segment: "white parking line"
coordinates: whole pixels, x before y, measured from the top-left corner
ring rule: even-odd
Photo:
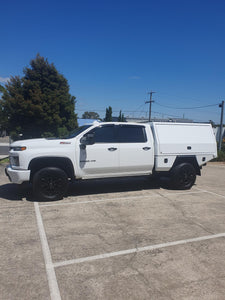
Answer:
[[[213,239],[218,238],[225,237],[225,233],[220,233],[218,234],[204,236],[196,238],[181,240],[165,243],[148,246],[143,247],[139,247],[120,251],[107,253],[93,256],[86,257],[75,259],[64,261],[54,263],[54,267],[59,267],[86,262],[94,261],[112,257],[124,255],[146,251],[150,251],[158,249],[163,248],[180,245],[196,242]]]
[[[55,272],[48,243],[43,223],[42,218],[40,211],[39,206],[37,202],[34,203],[34,204],[36,216],[38,227],[42,248],[45,264],[48,282],[50,291],[50,295],[52,300],[61,300],[60,292],[59,290]]]
[[[41,207],[56,206],[69,205],[86,204],[90,203],[107,202],[123,200],[131,200],[139,198],[149,198],[149,194],[148,196],[133,196],[117,198],[105,199],[101,199],[91,200],[83,201],[71,202],[61,203],[45,204],[39,206]],[[157,196],[157,194],[153,196],[160,197],[159,193]]]
[[[39,206],[41,207],[57,206],[68,205],[87,204],[90,203],[107,202],[116,201],[120,201],[125,200],[125,201],[129,200],[138,199],[146,199],[158,197],[173,195],[180,195],[197,194],[205,192],[206,192],[208,191],[197,191],[181,192],[161,194],[157,194],[141,195],[125,197],[121,197],[108,199],[102,199],[90,200],[73,202],[57,203],[47,204],[43,204]]]
[[[197,189],[201,192],[203,192],[218,196],[219,197],[225,198],[225,196],[217,193],[205,190],[198,188]]]

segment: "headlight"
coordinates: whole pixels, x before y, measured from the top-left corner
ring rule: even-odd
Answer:
[[[26,147],[24,146],[19,146],[15,147],[10,147],[10,150],[17,151],[22,151],[26,150]]]

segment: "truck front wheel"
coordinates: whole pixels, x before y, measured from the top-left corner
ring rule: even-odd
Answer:
[[[62,199],[66,192],[68,185],[68,178],[66,173],[61,169],[53,167],[47,167],[42,169],[41,169],[34,174],[33,181],[33,188],[34,196],[43,201],[56,200]]]
[[[183,163],[179,165],[178,165],[172,169],[171,174],[171,187],[173,188],[182,190],[189,189],[192,187],[195,182],[196,178],[196,171],[192,164],[188,163]]]

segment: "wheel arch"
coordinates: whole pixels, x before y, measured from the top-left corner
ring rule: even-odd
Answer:
[[[38,171],[43,168],[50,167],[54,167],[62,169],[66,174],[67,174],[68,178],[75,179],[74,168],[72,162],[69,158],[65,157],[58,157],[47,156],[43,157],[38,157],[31,160],[29,164],[28,169],[31,170],[30,181],[34,180],[33,179],[34,174]]]
[[[201,174],[201,168],[198,164],[196,156],[177,156],[171,169],[172,170],[177,166],[183,163],[190,163],[195,168],[196,174],[200,176]]]

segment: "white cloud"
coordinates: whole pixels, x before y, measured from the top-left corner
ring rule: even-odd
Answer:
[[[136,80],[141,79],[141,77],[139,76],[130,76],[129,79]]]
[[[3,78],[4,77],[0,77],[0,83],[6,83],[11,79],[9,77]]]

